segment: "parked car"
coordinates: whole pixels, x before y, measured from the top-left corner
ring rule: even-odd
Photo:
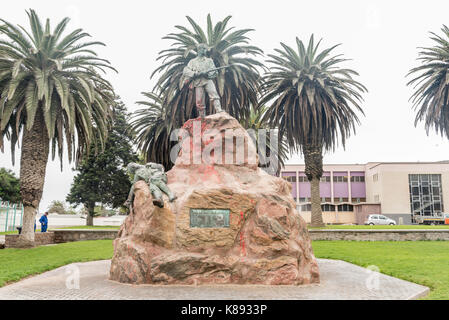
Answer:
[[[382,215],[374,214],[373,215],[369,215],[367,220],[365,221],[365,225],[396,225],[396,223],[394,220]]]

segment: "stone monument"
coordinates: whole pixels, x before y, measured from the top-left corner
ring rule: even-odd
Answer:
[[[162,207],[155,206],[150,188],[144,180],[137,181],[134,186],[134,199],[131,212],[122,225],[115,243],[109,279],[125,283],[140,284],[240,284],[299,285],[319,282],[319,272],[317,263],[313,254],[306,224],[297,211],[295,202],[292,197],[290,184],[283,179],[268,174],[259,168],[256,149],[249,135],[236,119],[222,111],[203,118],[191,119],[184,124],[181,137],[180,148],[174,167],[167,173],[167,186],[177,199],[170,199],[164,194]]]

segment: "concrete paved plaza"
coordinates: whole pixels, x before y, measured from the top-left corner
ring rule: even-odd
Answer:
[[[237,285],[168,286],[156,285],[127,285],[108,280],[110,260],[71,264],[21,281],[4,287],[0,289],[0,299],[81,299],[130,299],[171,300],[184,299],[188,300],[241,299],[280,299],[285,300],[308,299],[317,300],[338,299],[413,299],[427,295],[429,288],[392,277],[339,260],[318,259],[321,276],[321,283],[317,285],[295,286]]]

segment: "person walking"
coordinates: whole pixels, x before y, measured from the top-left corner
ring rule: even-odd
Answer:
[[[48,224],[48,220],[47,215],[48,217],[48,212],[45,212],[44,215],[43,214],[39,220],[40,224],[41,222],[41,232],[46,232],[47,230]]]

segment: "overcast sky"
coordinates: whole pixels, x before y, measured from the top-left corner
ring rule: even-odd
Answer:
[[[34,8],[42,19],[49,17],[54,27],[63,17],[69,16],[72,20],[67,30],[81,27],[92,35],[93,39],[106,43],[106,48],[98,47],[97,51],[101,57],[108,59],[120,73],[107,76],[131,112],[136,109],[135,101],[141,99],[140,92],[150,90],[155,81],[150,79],[151,72],[158,66],[156,59],[159,51],[169,47],[170,41],[160,39],[174,30],[175,25],[188,25],[185,15],[189,15],[205,28],[207,14],[211,13],[214,23],[232,14],[229,26],[256,29],[250,35],[253,44],[263,49],[266,54],[279,47],[280,41],[293,46],[296,36],[306,41],[313,32],[316,38],[323,38],[322,49],[342,42],[337,52],[352,60],[346,65],[360,73],[359,79],[368,89],[363,106],[365,113],[356,136],[350,137],[345,150],[339,148],[333,153],[325,155],[324,163],[364,163],[372,161],[436,161],[448,159],[449,142],[433,133],[427,136],[422,124],[414,128],[414,113],[408,100],[413,90],[406,86],[405,76],[409,69],[417,65],[417,47],[434,45],[429,38],[429,30],[439,33],[442,24],[448,24],[449,1],[332,1],[243,1],[239,0],[213,1],[108,1],[90,0],[26,1],[16,0],[1,8],[0,17],[10,22],[28,27],[25,9]],[[64,200],[70,188],[74,174],[66,159],[62,173],[57,160],[48,164],[44,193],[40,208],[41,212],[46,209],[52,200]],[[19,175],[20,151],[15,167],[11,164],[9,148],[0,156],[0,166],[12,169]],[[299,155],[290,159],[289,163],[304,163]]]

